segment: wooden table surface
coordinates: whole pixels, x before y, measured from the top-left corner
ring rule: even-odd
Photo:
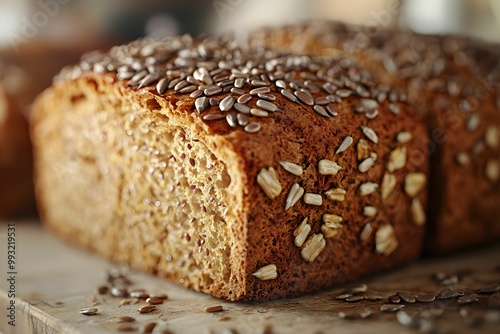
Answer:
[[[44,231],[35,221],[15,222],[16,232],[16,327],[8,325],[7,310],[9,303],[6,260],[7,256],[7,223],[0,224],[1,269],[3,274],[0,284],[0,333],[77,333],[82,334],[119,333],[117,319],[122,316],[131,316],[137,320],[129,325],[137,330],[146,322],[154,321],[158,323],[157,329],[166,328],[172,333],[232,333],[260,333],[266,325],[270,325],[271,333],[418,333],[417,329],[404,326],[397,321],[395,313],[381,313],[379,309],[384,302],[363,301],[356,303],[334,300],[336,296],[347,287],[337,287],[298,298],[278,300],[264,303],[234,303],[222,301],[201,293],[191,291],[142,273],[131,272],[126,275],[133,283],[132,287],[167,293],[169,297],[156,311],[148,314],[139,314],[138,309],[144,302],[132,305],[119,306],[123,298],[96,294],[96,288],[106,282],[107,272],[117,266],[94,255],[68,245]],[[417,263],[386,273],[370,277],[355,284],[366,283],[371,291],[376,291],[386,298],[397,291],[407,291],[416,294],[426,292],[437,293],[443,289],[430,277],[438,270],[450,274],[460,271],[466,273],[461,281],[451,288],[476,289],[489,284],[500,283],[500,246],[493,247],[444,258],[422,260]],[[478,327],[466,326],[459,309],[471,306],[457,306],[447,311],[435,321],[435,328],[444,333],[500,333],[500,310],[486,309],[488,322]],[[374,314],[366,319],[346,320],[339,317],[339,311],[361,310],[372,309]],[[408,306],[406,310],[427,308],[431,310],[442,307],[442,301],[429,304],[416,303]],[[98,315],[86,316],[80,314],[79,309],[95,304],[99,311]],[[216,313],[205,313],[205,308],[221,304],[225,311]]]

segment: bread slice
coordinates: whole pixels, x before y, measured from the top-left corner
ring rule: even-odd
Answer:
[[[427,133],[416,112],[399,99],[376,102],[373,98],[380,92],[391,93],[390,87],[378,84],[351,59],[317,58],[283,55],[264,50],[239,49],[232,40],[209,38],[197,41],[184,36],[159,41],[143,40],[111,49],[110,53],[87,55],[79,65],[65,70],[53,86],[37,99],[32,120],[32,136],[35,147],[36,187],[39,208],[45,225],[70,242],[191,288],[230,300],[261,300],[301,294],[334,284],[349,282],[367,274],[409,262],[419,256],[423,242],[428,171]]]
[[[427,125],[430,137],[431,169],[429,219],[426,247],[427,251],[435,254],[446,253],[474,246],[483,245],[500,239],[500,125],[500,46],[461,37],[425,36],[398,30],[382,30],[373,35],[367,27],[346,25],[338,22],[314,22],[276,29],[262,29],[252,34],[251,43],[255,46],[265,46],[298,54],[333,55],[345,54],[353,57],[369,68],[378,80],[398,88],[422,116]]]

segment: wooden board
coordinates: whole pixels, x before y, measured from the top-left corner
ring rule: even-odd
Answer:
[[[0,331],[4,333],[74,333],[83,334],[118,333],[117,317],[128,315],[138,320],[130,325],[137,329],[145,322],[156,321],[174,333],[203,333],[210,329],[212,333],[221,333],[226,329],[231,329],[236,333],[256,333],[266,324],[271,324],[272,333],[412,333],[417,331],[399,324],[394,314],[381,313],[379,309],[382,302],[368,302],[350,303],[335,300],[335,296],[347,287],[337,287],[298,298],[278,300],[265,303],[234,303],[221,301],[204,294],[191,291],[142,273],[131,272],[128,276],[133,282],[133,287],[169,294],[169,299],[154,312],[140,315],[137,310],[144,302],[119,307],[121,298],[95,294],[95,289],[106,281],[106,273],[116,266],[96,256],[72,247],[48,234],[35,222],[16,222],[16,294],[16,327],[8,325],[6,311],[10,301],[7,294],[9,288],[6,278],[0,279]],[[366,283],[371,291],[375,291],[386,297],[397,291],[406,291],[414,293],[430,292],[436,293],[443,289],[430,276],[437,271],[452,273],[463,270],[472,270],[455,288],[478,288],[487,284],[500,283],[500,271],[496,268],[500,263],[500,246],[440,259],[427,259],[403,268],[371,277],[358,283]],[[436,326],[452,333],[500,333],[499,310],[488,311],[490,322],[478,328],[465,327],[457,306],[455,311],[447,312],[436,321]],[[374,314],[367,319],[347,320],[339,318],[338,311],[372,309]],[[0,224],[1,270],[6,274],[6,224]],[[91,306],[95,301],[100,312],[94,316],[85,316],[78,313],[81,308]],[[204,308],[221,304],[225,311],[217,313],[206,313]],[[430,304],[408,305],[408,311],[413,307],[435,309],[441,301]]]

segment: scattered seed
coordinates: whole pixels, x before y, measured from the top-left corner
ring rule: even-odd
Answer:
[[[416,301],[422,303],[429,303],[433,302],[436,298],[437,297],[433,294],[421,294],[416,296]]]
[[[267,117],[269,115],[268,112],[258,108],[251,108],[250,112],[253,116],[262,117]]]
[[[230,92],[236,95],[242,96],[242,95],[246,94],[246,91],[238,88],[232,87],[234,88],[231,88]]]
[[[345,299],[346,302],[358,302],[364,300],[364,296],[360,295],[353,295],[355,296],[351,296]]]
[[[364,298],[369,301],[374,302],[383,300],[385,298],[381,295],[372,293],[366,293],[365,295],[364,293]]]
[[[207,96],[210,96],[215,95],[221,93],[223,89],[222,88],[218,86],[215,86],[204,90],[204,94]]]
[[[392,174],[386,173],[383,178],[381,186],[381,195],[382,199],[385,199],[391,194],[397,183],[396,177]]]
[[[328,113],[332,116],[337,116],[338,114],[338,113],[335,109],[334,105],[331,102],[327,107],[327,109]]]
[[[112,296],[117,297],[128,297],[128,292],[126,288],[114,287],[111,290],[111,292]]]
[[[348,298],[353,296],[353,294],[349,293],[343,293],[338,295],[334,298],[337,300],[346,300]]]
[[[487,177],[491,182],[495,182],[499,180],[500,176],[500,162],[497,160],[492,160],[492,159],[487,162],[486,167],[485,173]]]
[[[299,165],[286,161],[279,161],[279,164],[287,171],[293,174],[298,176],[302,175],[303,171],[302,167]]]
[[[158,94],[163,94],[168,88],[169,81],[167,78],[164,78],[160,79],[156,86],[156,91],[157,89]]]
[[[244,114],[240,113],[237,113],[236,118],[237,121],[240,126],[246,126],[250,121],[248,117]]]
[[[442,290],[438,296],[436,298],[440,300],[444,300],[453,299],[459,297],[459,293],[450,289],[447,288],[447,289]]]
[[[480,122],[479,117],[477,114],[473,114],[468,118],[467,122],[466,127],[469,132],[471,132],[475,131],[478,127]]]
[[[160,298],[150,297],[146,299],[146,302],[151,305],[158,305],[163,303],[164,301],[164,299]]]
[[[370,238],[373,231],[372,223],[370,222],[368,222],[363,228],[360,234],[360,239],[362,242],[366,241]]]
[[[313,110],[318,114],[321,116],[326,117],[331,117],[330,115],[322,106],[318,105],[314,105]]]
[[[277,278],[277,269],[276,265],[272,264],[270,264],[263,267],[262,267],[252,274],[254,276],[260,279],[261,280],[272,280]]]
[[[144,314],[152,312],[156,310],[156,306],[154,305],[146,305],[144,306],[143,306],[138,309],[139,313]]]
[[[277,175],[273,167],[269,167],[268,169],[262,168],[259,172],[257,176],[257,182],[269,198],[273,199],[279,195],[282,191],[282,187],[277,177]],[[251,122],[247,127],[251,124]]]
[[[358,295],[364,293],[368,290],[368,288],[367,284],[361,284],[359,285],[354,287],[350,289],[349,288],[349,292],[353,294],[354,295]]]
[[[212,121],[224,119],[226,118],[225,115],[219,114],[205,114],[202,118],[203,120],[208,121]]]
[[[459,165],[464,166],[468,165],[470,162],[470,158],[468,154],[464,152],[461,152],[456,155],[456,160]]]
[[[341,188],[333,188],[325,192],[325,195],[328,199],[341,202],[345,200],[346,192],[347,191]]]
[[[319,161],[318,166],[319,173],[323,175],[336,175],[342,168],[335,162],[330,160],[324,159]]]
[[[295,183],[291,188],[288,194],[285,205],[285,211],[286,211],[296,204],[300,199],[303,195],[305,191],[299,184]]]
[[[240,96],[237,101],[240,104],[245,104],[249,102],[251,100],[252,96],[249,94],[244,94]]]
[[[217,306],[212,306],[205,308],[205,312],[209,313],[213,313],[220,312],[224,310],[223,306],[219,305],[215,305]]]
[[[388,301],[393,304],[399,304],[401,302],[401,298],[399,296],[395,295],[392,295],[388,297]]]
[[[251,108],[243,104],[237,103],[235,103],[234,106],[235,109],[240,112],[246,114],[250,114],[251,112]]]
[[[498,292],[500,289],[500,285],[496,284],[492,284],[492,285],[487,286],[479,289],[475,291],[478,294],[492,294]]]
[[[302,102],[307,105],[312,106],[314,105],[314,100],[308,95],[302,91],[296,91],[298,90],[294,91],[294,95]]]
[[[207,97],[200,97],[195,100],[195,107],[198,113],[200,113],[200,114],[205,110],[209,103],[209,98]]]
[[[219,105],[219,109],[223,112],[228,111],[233,107],[235,100],[232,96],[227,96],[221,101]]]
[[[261,127],[260,123],[253,122],[249,122],[244,128],[245,131],[249,133],[255,133],[259,131],[260,131]]]
[[[387,256],[391,254],[396,250],[398,246],[398,242],[394,233],[394,229],[391,224],[387,224],[380,227],[379,228],[376,233],[375,238],[376,249],[376,253]]]
[[[149,294],[145,292],[142,290],[134,290],[136,291],[131,291],[129,295],[130,295],[131,298],[145,299],[149,298]]]
[[[359,194],[362,196],[366,196],[371,194],[376,191],[376,189],[380,186],[376,183],[372,182],[368,182],[361,184],[358,189]]]
[[[398,147],[390,153],[389,157],[389,161],[387,165],[387,169],[391,172],[403,168],[406,164],[406,154],[407,150],[406,147]]]
[[[369,157],[361,162],[358,166],[358,170],[362,173],[364,173],[368,171],[375,163],[374,159],[371,157]]]
[[[485,133],[485,137],[484,137],[486,145],[491,148],[496,148],[499,146],[500,138],[498,127],[494,125],[489,125],[486,129]]]
[[[155,322],[151,322],[147,323],[142,326],[141,327],[139,332],[144,334],[148,333],[152,333],[154,329],[157,325],[157,323]]]
[[[413,197],[414,197],[420,193],[423,189],[425,185],[426,181],[426,175],[423,173],[410,173],[406,176],[405,181],[405,191],[408,196]]]
[[[458,298],[457,301],[458,303],[462,305],[474,303],[478,301],[479,300],[477,296],[472,294],[468,295],[466,295]]]
[[[401,300],[405,302],[406,303],[410,303],[408,304],[414,303],[416,302],[416,298],[408,293],[404,292],[397,292],[397,296],[401,298]]]
[[[404,304],[384,304],[380,307],[380,311],[383,312],[387,312],[389,313],[396,312],[406,307],[405,306]]]
[[[411,133],[409,132],[399,132],[396,138],[399,143],[403,144],[407,143],[411,141],[413,137]]]
[[[98,309],[94,307],[89,307],[91,308],[86,308],[80,309],[80,314],[89,316],[96,315],[98,313]]]
[[[233,127],[237,127],[239,125],[238,122],[236,113],[230,113],[226,115],[226,122],[227,122],[229,126]]]
[[[298,99],[289,91],[285,89],[283,89],[280,91],[282,95],[293,102],[298,102]]]

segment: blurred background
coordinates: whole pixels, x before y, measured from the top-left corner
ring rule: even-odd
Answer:
[[[263,26],[275,26],[309,20],[329,19],[367,25],[366,32],[397,26],[405,27],[421,33],[470,35],[489,41],[500,42],[500,0],[280,0],[44,0],[0,0],[0,218],[14,214],[33,212],[34,203],[31,176],[32,159],[27,120],[31,103],[38,94],[50,85],[52,78],[63,66],[77,62],[82,53],[96,49],[107,49],[112,46],[146,36],[160,37],[188,33],[195,35],[218,32],[231,32],[243,40],[250,30]]]

